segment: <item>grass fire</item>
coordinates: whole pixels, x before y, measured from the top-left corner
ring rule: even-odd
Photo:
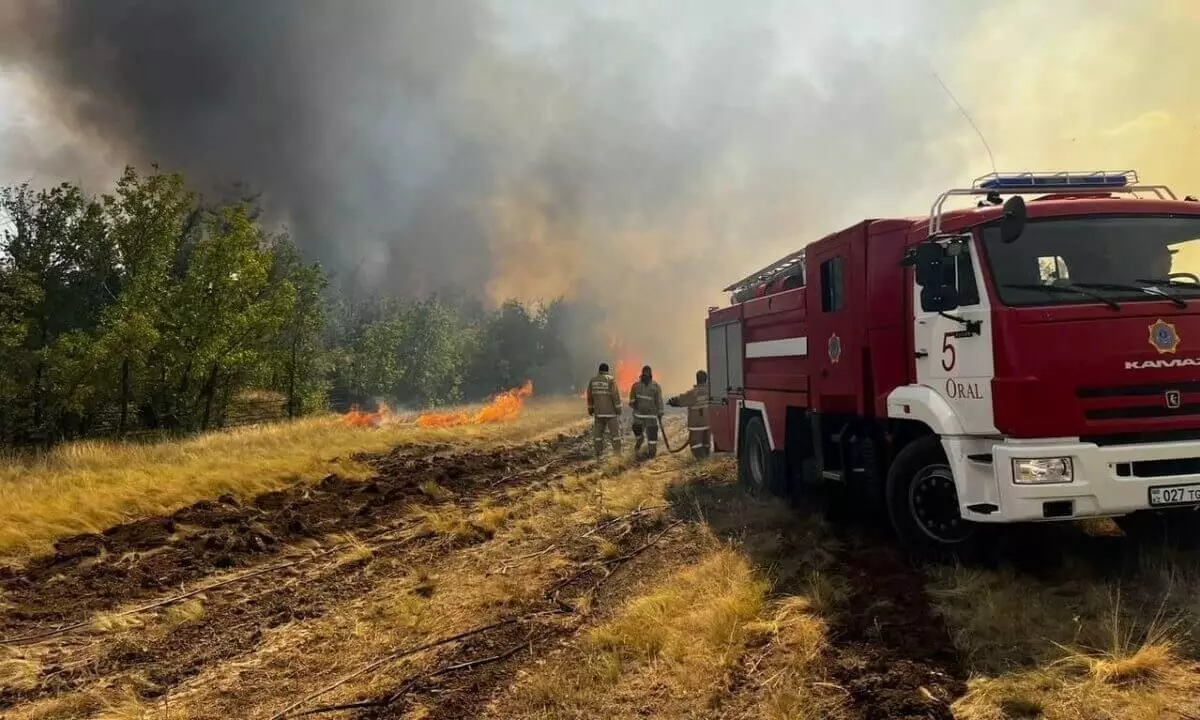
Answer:
[[[387,424],[402,423],[412,423],[423,428],[448,428],[464,425],[478,425],[509,421],[519,416],[526,400],[533,394],[532,381],[527,381],[520,386],[497,394],[477,410],[463,409],[444,412],[431,412],[419,413],[413,418],[405,418],[395,412],[384,402],[379,402],[377,411],[371,412],[364,411],[355,406],[342,416],[343,422],[351,426],[377,428]]]
[[[416,422],[418,426],[427,428],[448,427],[470,424],[479,425],[507,421],[516,417],[521,413],[525,400],[533,394],[533,382],[527,381],[519,387],[498,394],[482,407],[475,411],[466,410],[443,413],[423,413],[417,417]]]

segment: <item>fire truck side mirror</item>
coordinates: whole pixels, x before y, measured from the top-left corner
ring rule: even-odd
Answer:
[[[948,249],[946,245],[934,239],[930,239],[915,246],[905,260],[914,267],[916,284],[921,288],[919,299],[922,309],[927,312],[943,312],[957,308],[959,304],[959,297],[957,289],[954,285],[945,283],[945,265],[948,255]]]
[[[1003,243],[1012,243],[1021,236],[1027,220],[1027,213],[1024,199],[1019,195],[1014,195],[1004,202],[1004,211],[1000,226],[1001,239]]]
[[[912,249],[911,263],[914,268],[916,282],[921,288],[937,286],[941,284],[944,277],[942,267],[947,255],[946,247],[940,243],[932,240],[928,240],[917,245]]]

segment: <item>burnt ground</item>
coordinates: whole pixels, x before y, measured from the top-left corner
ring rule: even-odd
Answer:
[[[925,576],[895,548],[851,537],[836,557],[843,577],[847,580],[850,593],[845,609],[834,619],[833,632],[838,641],[832,663],[832,677],[848,691],[855,714],[865,720],[954,719],[949,706],[966,692],[966,675],[943,620],[933,612],[925,590]]]

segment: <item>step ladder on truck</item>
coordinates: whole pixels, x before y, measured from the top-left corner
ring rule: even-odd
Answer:
[[[1181,200],[1166,186],[1141,184],[1133,171],[995,173],[938,195],[927,218],[869,219],[824,237],[727,287],[732,304],[708,310],[706,330],[714,448],[738,455],[740,480],[758,492],[792,493],[812,483],[843,483],[865,512],[879,513],[912,550],[940,552],[968,548],[987,524],[1111,517],[1129,534],[1200,529],[1200,276],[1200,205],[1192,196]],[[971,208],[947,210],[949,199],[976,200]]]

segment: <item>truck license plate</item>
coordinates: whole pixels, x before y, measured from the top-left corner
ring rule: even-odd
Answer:
[[[1185,485],[1158,486],[1149,488],[1149,505],[1154,506],[1194,504],[1200,504],[1200,484]]]

